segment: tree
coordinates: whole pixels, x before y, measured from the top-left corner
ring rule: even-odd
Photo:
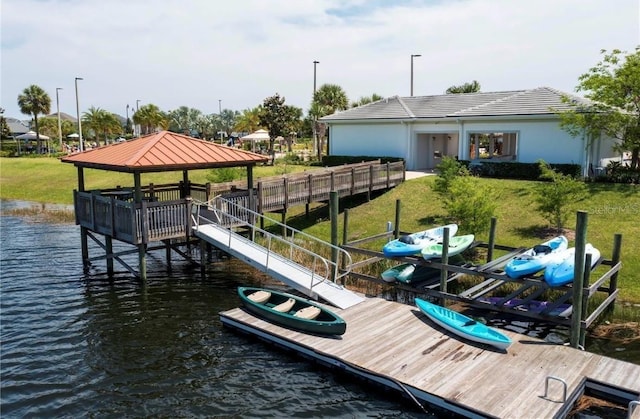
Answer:
[[[383,99],[383,97],[375,93],[374,93],[370,96],[368,96],[360,97],[358,101],[356,102],[352,102],[350,106],[352,108],[364,105],[370,103],[378,101]]]
[[[315,122],[320,117],[332,114],[340,110],[347,110],[349,103],[347,96],[343,89],[339,85],[331,84],[324,84],[315,92],[309,113],[313,115]],[[318,160],[321,160],[322,154],[324,147],[324,133],[326,133],[326,128],[325,124],[316,122],[316,132],[322,132],[323,136],[318,133],[318,139],[317,150]]]
[[[236,120],[236,123],[233,130],[240,132],[252,133],[261,127],[260,124],[260,117],[262,110],[262,106],[258,106],[251,109],[246,109],[240,114]]]
[[[240,111],[235,111],[228,109],[223,109],[219,115],[221,123],[222,123],[222,127],[221,131],[225,131],[227,138],[232,133],[233,128],[236,124],[236,122],[240,116]]]
[[[87,129],[92,130],[95,137],[96,143],[100,143],[99,135],[102,134],[104,139],[104,145],[108,144],[108,136],[122,132],[122,127],[116,116],[112,113],[98,107],[91,106],[82,116],[82,122]]]
[[[481,87],[479,82],[475,80],[471,81],[473,82],[468,82],[463,84],[459,86],[452,86],[447,89],[445,93],[448,94],[472,93],[480,92]]]
[[[4,108],[0,108],[0,140],[3,140],[9,137],[11,133],[7,122],[5,117],[4,116],[5,109]]]
[[[167,112],[167,117],[169,121],[169,129],[172,131],[190,135],[192,130],[195,129],[199,119],[202,114],[200,110],[194,108],[190,108],[186,106],[180,106],[178,109]]]
[[[589,143],[599,140],[602,134],[620,141],[615,148],[618,151],[631,151],[631,169],[637,169],[640,162],[640,47],[637,47],[634,53],[630,54],[616,49],[609,53],[605,50],[600,50],[604,56],[600,62],[586,73],[579,76],[579,84],[576,88],[577,93],[584,90],[586,98],[595,102],[590,104],[579,103],[568,97],[563,98],[565,102],[571,104],[574,108],[567,111],[558,112],[561,119],[561,127],[571,135],[575,137],[585,135]]]
[[[540,179],[547,182],[540,182],[536,189],[536,193],[535,200],[538,205],[537,209],[554,225],[559,233],[560,233],[569,215],[569,205],[585,198],[587,194],[587,190],[586,186],[583,182],[568,175],[564,175],[555,171],[545,161],[541,160],[538,162],[541,172]]]
[[[169,125],[169,121],[167,117],[159,108],[159,107],[153,104],[148,104],[139,108],[133,115],[133,122],[142,126],[145,134],[149,134],[159,128],[162,129],[167,129]]]
[[[34,119],[37,142],[37,150],[41,151],[41,142],[39,130],[38,119],[38,114],[47,114],[50,112],[51,100],[48,94],[40,87],[36,85],[31,85],[23,90],[22,94],[18,95],[18,104],[22,113],[29,115],[33,115]]]
[[[302,109],[291,106],[285,104],[285,98],[276,93],[274,96],[266,98],[263,102],[262,107],[262,111],[260,115],[260,125],[264,127],[269,131],[270,141],[270,152],[273,152],[273,144],[276,137],[281,136],[286,139],[291,132],[297,130],[301,122]]]

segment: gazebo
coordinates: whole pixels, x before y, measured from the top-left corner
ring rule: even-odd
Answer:
[[[165,248],[169,264],[172,249],[184,256],[177,246],[190,242],[191,206],[192,197],[205,202],[209,199],[209,187],[191,183],[188,175],[190,170],[230,167],[246,167],[248,196],[253,197],[253,168],[256,164],[269,162],[267,157],[247,151],[210,142],[167,131],[162,131],[129,141],[117,143],[63,157],[61,162],[74,164],[78,171],[78,188],[74,192],[74,203],[76,222],[81,228],[82,263],[87,270],[92,260],[106,258],[108,274],[113,274],[113,259],[117,260],[132,273],[138,274],[119,257],[129,252],[113,253],[112,244],[113,239],[137,246],[139,266],[139,277],[146,280],[146,251],[154,249],[150,245],[154,242],[162,243],[158,248]],[[97,190],[85,190],[85,168],[128,173],[133,174],[133,186],[126,188],[121,187]],[[166,185],[141,185],[141,174],[145,173],[182,171],[182,180],[178,183]],[[89,259],[88,238],[92,239],[106,251],[106,256]],[[96,235],[104,236],[104,245]]]

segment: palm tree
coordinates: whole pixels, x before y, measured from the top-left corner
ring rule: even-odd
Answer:
[[[167,116],[170,123],[170,129],[184,134],[190,135],[192,129],[196,128],[197,122],[202,115],[201,111],[197,109],[184,106],[182,106],[177,109],[168,112]]]
[[[480,85],[478,81],[474,80],[475,81],[465,83],[459,86],[452,86],[447,89],[445,93],[448,94],[471,93],[475,93],[480,92]]]
[[[323,134],[318,136],[317,143],[317,152],[318,160],[321,160],[322,154],[324,147],[324,134],[326,131],[324,124],[318,124],[317,119],[321,117],[332,114],[340,110],[347,110],[349,103],[347,96],[343,89],[339,85],[331,84],[324,84],[315,92],[309,113],[313,116],[316,124],[316,132]]]
[[[38,121],[38,114],[47,114],[50,112],[51,100],[48,94],[40,87],[36,85],[31,85],[23,90],[22,94],[18,95],[18,104],[22,113],[29,115],[33,115],[34,119],[37,142],[37,148],[39,152],[41,149],[41,144]]]
[[[153,104],[148,104],[143,106],[133,114],[133,122],[140,125],[144,128],[144,133],[147,135],[158,128],[167,129],[169,125],[169,121],[165,114],[159,109],[159,107]]]
[[[260,125],[261,105],[251,109],[247,109],[243,110],[242,114],[237,117],[234,129],[235,131],[242,132],[251,133],[262,127]]]
[[[382,96],[375,93],[374,93],[370,96],[360,97],[360,99],[356,102],[352,102],[350,106],[352,108],[364,105],[370,103],[378,101],[383,99],[383,97]]]
[[[108,142],[108,135],[121,132],[122,127],[121,127],[120,123],[115,115],[103,109],[92,106],[88,111],[83,113],[82,119],[82,123],[86,125],[88,129],[93,130],[97,143],[100,144],[99,134],[104,134],[104,140],[105,146]]]

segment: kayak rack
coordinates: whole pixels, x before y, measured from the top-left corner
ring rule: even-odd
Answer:
[[[443,260],[425,260],[419,256],[387,257],[380,251],[370,249],[374,246],[381,249],[380,241],[388,241],[408,233],[399,230],[399,202],[397,202],[395,231],[390,224],[385,232],[352,241],[348,241],[348,210],[345,210],[344,231],[344,243],[341,247],[349,252],[355,259],[350,277],[384,285],[385,289],[391,286],[414,295],[427,295],[443,301],[449,300],[461,302],[478,309],[497,311],[530,318],[537,321],[568,326],[571,331],[571,347],[584,347],[586,331],[607,309],[611,309],[618,295],[617,278],[622,265],[620,260],[622,235],[615,233],[611,258],[600,257],[592,266],[590,254],[584,254],[585,263],[581,271],[577,269],[575,276],[583,279],[581,288],[572,283],[556,287],[549,286],[541,273],[521,278],[514,279],[506,275],[504,267],[510,260],[527,250],[527,247],[514,247],[497,244],[495,240],[496,219],[492,218],[489,242],[475,241],[466,252],[481,249],[486,255],[486,262],[458,265],[447,263]],[[379,276],[386,267],[402,263],[408,263],[440,270],[440,277],[412,284],[384,282]],[[586,238],[586,221],[580,221],[583,213],[579,212],[576,230],[576,249],[578,249],[579,237]],[[448,289],[452,282],[456,282],[455,293]],[[602,272],[605,267],[604,273],[598,276],[591,273]]]

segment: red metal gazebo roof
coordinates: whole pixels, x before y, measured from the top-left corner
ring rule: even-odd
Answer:
[[[220,167],[249,166],[269,161],[268,157],[247,151],[210,142],[167,131],[162,131],[125,142],[113,144],[63,157],[61,162],[72,163],[78,167],[83,167],[122,172],[151,172],[204,169]]]

